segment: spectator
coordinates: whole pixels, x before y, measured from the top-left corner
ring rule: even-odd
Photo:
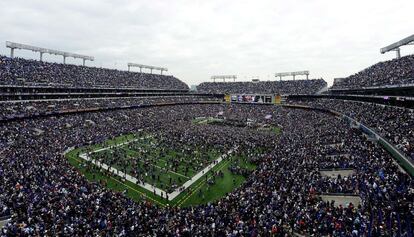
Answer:
[[[400,58],[378,63],[371,66],[355,74],[341,80],[334,82],[332,89],[356,89],[366,87],[388,86],[399,85],[403,85],[410,84],[414,83],[414,55],[410,55]]]
[[[153,107],[125,110],[116,110],[31,119],[0,124],[0,215],[11,215],[13,219],[2,229],[1,236],[54,236],[58,235],[77,236],[130,236],[134,235],[155,236],[291,236],[294,232],[310,236],[379,236],[410,235],[412,230],[414,191],[413,178],[399,170],[388,153],[381,147],[366,140],[358,130],[349,128],[345,122],[325,113],[314,111],[270,106],[223,104],[199,104]],[[243,185],[216,202],[189,208],[162,208],[144,201],[134,202],[122,193],[110,191],[96,183],[90,183],[60,155],[69,147],[102,142],[115,136],[133,132],[139,129],[168,137],[170,146],[178,142],[191,145],[204,143],[225,150],[237,145],[238,150],[257,162],[257,169],[249,174]],[[251,118],[283,127],[281,134],[259,132],[250,128],[225,126],[211,124],[199,125],[192,123],[192,118],[214,116],[221,111],[224,117],[242,121]],[[362,200],[360,205],[337,206],[332,203],[321,200],[318,195],[324,192],[340,192],[358,194]],[[356,170],[353,176],[332,178],[322,177],[318,170],[322,167],[335,167],[339,166],[352,167]],[[349,153],[348,158],[338,161],[334,154]],[[95,121],[94,125],[85,126],[85,120]],[[41,129],[44,134],[38,135],[33,128]],[[260,154],[254,153],[259,147],[264,151]],[[272,119],[264,119],[270,114]]]
[[[188,86],[183,82],[172,76],[124,71],[112,69],[89,67],[65,64],[53,63],[44,62],[19,58],[11,58],[0,55],[0,80],[3,85],[25,85],[38,86],[43,85],[65,87],[107,88],[124,88],[147,89],[182,90],[189,90]]]
[[[278,81],[243,82],[205,82],[200,84],[197,88],[198,92],[204,93],[221,94],[314,94],[322,89],[328,85],[323,79],[313,79],[311,80],[300,80]]]

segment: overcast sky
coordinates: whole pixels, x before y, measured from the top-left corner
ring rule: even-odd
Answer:
[[[249,1],[235,0],[164,0],[115,0],[111,1],[85,0],[0,0],[0,54],[9,55],[9,50],[4,46],[6,40],[94,56],[97,61],[86,63],[91,66],[127,69],[126,63],[130,62],[167,67],[169,72],[191,85],[210,80],[210,75],[236,74],[240,80],[249,80],[258,77],[262,80],[274,80],[274,72],[310,70],[311,78],[324,78],[330,85],[335,77],[345,77],[379,61],[383,61],[396,57],[394,52],[383,55],[378,52],[380,48],[410,35],[414,34],[414,0],[375,1],[357,0],[262,0]],[[16,56],[31,58],[38,58],[37,54],[31,52],[17,51]],[[402,55],[414,54],[414,47],[410,46],[402,48]],[[46,61],[62,61],[61,57],[44,55]],[[67,59],[69,63],[81,64],[81,60]]]

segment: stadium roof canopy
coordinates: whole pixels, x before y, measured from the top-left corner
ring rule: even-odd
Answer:
[[[143,67],[145,69],[150,69],[152,74],[152,70],[159,70],[161,73],[162,76],[163,71],[168,71],[168,69],[163,67],[159,67],[146,65],[134,63],[128,63],[128,71],[130,71],[130,67],[136,67],[140,68],[140,72],[142,72]]]
[[[414,45],[414,34],[401,40],[397,42],[391,44],[387,46],[380,49],[381,54],[383,54],[390,51],[396,51],[396,57],[398,58],[402,57],[400,55],[400,48],[401,46],[410,45]]]
[[[222,79],[223,81],[224,83],[226,79],[233,79],[234,82],[237,78],[237,76],[235,75],[213,75],[215,76],[211,76],[211,79],[215,82],[216,79]]]
[[[72,53],[62,51],[58,50],[50,49],[34,46],[18,43],[7,41],[6,42],[6,47],[11,49],[10,57],[14,58],[14,50],[17,49],[29,50],[35,52],[39,52],[40,54],[40,61],[42,61],[44,53],[63,56],[63,62],[65,65],[66,61],[66,57],[70,57],[82,59],[83,61],[83,65],[85,65],[85,61],[87,60],[94,61],[94,57]]]
[[[279,77],[281,81],[282,77],[287,76],[293,76],[294,81],[295,80],[295,76],[300,75],[306,75],[306,79],[308,79],[309,73],[309,71],[307,70],[303,71],[289,72],[275,73],[275,77]]]

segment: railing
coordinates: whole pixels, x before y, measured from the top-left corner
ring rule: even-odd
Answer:
[[[366,126],[352,118],[346,115],[333,110],[325,109],[321,108],[317,108],[301,105],[287,104],[281,106],[286,107],[302,109],[315,110],[322,112],[330,113],[336,116],[342,116],[342,118],[350,122],[356,123],[363,132],[371,136],[374,136],[379,139],[380,144],[386,149],[407,172],[414,176],[414,163],[395,147],[389,143],[386,139],[383,138],[372,129]],[[148,107],[161,106],[167,106],[189,104],[219,104],[223,102],[215,101],[197,101],[195,102],[173,102],[161,103],[146,105],[138,105],[115,107],[93,108],[70,110],[62,111],[46,112],[28,116],[20,116],[4,119],[0,123],[4,123],[18,120],[22,120],[34,118],[39,117],[60,116],[68,114],[83,113],[114,110],[132,109]],[[262,105],[267,105],[265,104],[259,104]]]
[[[403,84],[387,85],[375,86],[371,86],[355,88],[348,88],[350,87],[344,88],[332,88],[329,90],[340,91],[355,90],[362,89],[360,90],[371,89],[384,89],[399,88],[410,87],[414,87],[414,83],[409,83],[407,84]],[[411,79],[405,79],[408,80],[414,80],[413,78],[409,78]]]
[[[413,176],[414,176],[414,163],[401,152],[394,146],[391,144],[372,129],[359,122],[352,118],[348,116],[343,114],[343,118],[348,121],[350,121],[359,124],[359,128],[365,133],[371,136],[375,136],[379,141],[382,146],[388,151],[405,170]]]
[[[307,106],[301,105],[290,104],[281,106],[287,107],[304,109],[317,110],[323,112],[328,112],[333,114],[337,116],[342,116],[342,118],[357,125],[361,131],[368,135],[372,137],[375,136],[383,147],[391,154],[398,164],[402,167],[412,176],[414,176],[414,163],[411,159],[406,157],[403,153],[373,130],[360,122],[346,115],[333,110],[326,109]]]
[[[110,107],[93,107],[78,109],[65,110],[53,111],[48,111],[40,112],[28,115],[24,114],[13,115],[0,118],[0,124],[3,123],[38,118],[56,116],[62,116],[72,114],[77,114],[95,112],[99,112],[115,110],[133,109],[150,107],[161,106],[187,105],[188,104],[219,104],[222,102],[216,101],[190,101],[186,102],[166,102],[160,103],[160,102],[152,104],[138,104],[122,106]]]

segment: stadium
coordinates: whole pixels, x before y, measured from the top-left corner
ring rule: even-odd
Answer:
[[[229,73],[217,74],[212,71],[193,88],[178,76],[169,73],[174,69],[137,60],[128,61],[119,68],[89,65],[100,59],[72,46],[73,52],[63,50],[66,44],[28,44],[30,38],[23,38],[19,41],[5,39],[0,59],[0,236],[285,236],[413,236],[414,218],[414,55],[409,46],[414,44],[414,35],[398,35],[399,39],[393,42],[384,41],[379,51],[394,58],[360,68],[347,76],[335,78],[332,84],[320,77],[315,78],[307,68],[291,71],[273,71],[269,80],[256,76],[243,80],[243,76]],[[401,49],[406,49],[407,55],[401,56]],[[46,60],[52,56],[59,60]]]

